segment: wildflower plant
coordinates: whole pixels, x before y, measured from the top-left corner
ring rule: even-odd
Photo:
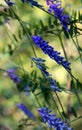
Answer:
[[[47,121],[51,130],[52,126],[57,130],[61,130],[64,129],[68,130],[72,130],[72,128],[70,128],[67,124],[60,120],[62,119],[58,118],[57,118],[55,114],[50,114],[51,112],[52,111],[47,109],[49,108],[47,107],[43,108],[38,108],[38,111],[41,116],[46,124]]]
[[[54,47],[49,46],[48,43],[49,42],[44,41],[41,36],[32,36],[32,39],[36,45],[42,49],[45,54],[49,55],[50,58],[54,60],[59,64],[60,64],[66,68],[68,70],[72,69],[69,67],[70,63],[71,62],[67,62],[66,59],[65,61],[63,57],[59,56],[60,54],[61,53],[56,51],[52,48]]]
[[[47,3],[48,6],[49,4],[49,9],[48,10],[49,12],[53,12],[55,17],[57,17],[62,25],[64,29],[68,30],[69,32],[69,30],[68,26],[70,22],[70,18],[69,15],[64,14],[64,9],[60,7],[61,3],[59,2],[54,3],[54,1],[46,1]]]
[[[29,125],[32,129],[41,130],[46,130],[50,129],[61,130],[73,130],[74,125],[71,123],[77,121],[82,118],[82,115],[78,115],[79,108],[82,108],[81,94],[82,90],[82,83],[79,77],[76,76],[73,71],[73,61],[78,62],[82,65],[82,48],[79,42],[78,38],[81,36],[82,30],[78,24],[82,25],[82,15],[79,11],[77,15],[77,13],[73,11],[72,14],[66,11],[62,5],[62,1],[58,0],[45,0],[41,1],[35,0],[20,0],[19,2],[14,0],[4,0],[5,4],[3,2],[0,6],[0,26],[4,27],[6,24],[9,29],[4,37],[8,37],[11,42],[7,44],[6,48],[9,58],[13,60],[14,65],[5,67],[0,67],[0,73],[4,74],[4,78],[6,78],[6,80],[10,79],[16,90],[17,97],[20,97],[20,102],[19,100],[15,102],[15,106],[20,116],[16,117],[19,121],[17,126],[15,126],[15,130],[29,129]],[[29,14],[29,9],[35,10],[35,13],[37,9],[47,14],[45,19],[40,18],[41,20],[37,18],[38,13],[37,12],[33,19],[30,13]],[[31,22],[23,21],[23,17],[19,15],[24,10],[26,14],[30,15]],[[12,21],[17,22],[19,25],[15,33],[12,33],[11,24],[12,26]],[[62,77],[61,70],[65,71],[66,74],[65,81],[63,84],[57,79]],[[75,104],[71,102],[71,95],[74,95],[76,97],[78,108],[76,108]],[[60,72],[58,74],[58,78],[56,77],[56,73],[55,68],[60,68]],[[26,13],[26,9],[19,9],[19,3],[23,7],[28,7]],[[61,99],[65,99],[65,94],[67,98],[67,102]],[[73,54],[73,49],[76,49],[74,57]],[[69,45],[68,40],[71,45],[70,50],[68,47]],[[21,115],[22,111],[26,118]],[[52,60],[52,64],[50,67],[49,65]],[[53,110],[55,114],[51,114]],[[14,22],[13,26],[16,26]],[[57,49],[57,45],[60,44]],[[72,49],[73,45],[75,48]],[[56,45],[58,41],[60,42]],[[52,71],[52,67],[54,68]],[[70,41],[71,38],[71,43]],[[53,70],[53,75],[52,73]],[[21,114],[20,112],[21,109]],[[14,121],[13,124],[14,126]]]

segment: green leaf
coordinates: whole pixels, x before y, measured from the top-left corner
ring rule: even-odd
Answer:
[[[52,22],[50,17],[49,16],[48,23],[49,27],[52,28],[53,28]]]
[[[82,49],[79,45],[78,50],[82,52]]]
[[[63,27],[63,32],[66,38],[69,39],[69,34]]]
[[[54,33],[53,31],[47,31],[47,33],[55,34]]]
[[[43,29],[44,27],[44,22],[43,24],[42,20],[40,20],[40,24]]]
[[[73,18],[76,19],[77,13],[78,12],[74,11],[72,13]]]
[[[13,37],[16,42],[18,42],[18,40],[16,36],[16,35],[13,34]]]
[[[74,116],[77,117],[77,114],[74,108],[75,107],[71,107],[71,111]]]
[[[11,57],[13,53],[13,51],[12,47],[9,43],[8,45],[8,51],[10,55]]]
[[[19,28],[18,33],[18,35],[21,40],[22,38],[22,32]]]
[[[69,119],[68,115],[63,111],[62,114],[65,119]]]
[[[38,83],[37,82],[33,85],[32,90],[32,92],[33,94],[38,87]]]
[[[78,79],[76,84],[77,88],[77,89],[82,90],[82,84],[81,81],[80,83]]]
[[[70,88],[72,89],[69,91],[75,90],[75,84],[74,80],[71,80],[70,86],[72,86]]]
[[[73,24],[71,24],[70,27],[70,32],[69,32],[72,38],[73,34]]]

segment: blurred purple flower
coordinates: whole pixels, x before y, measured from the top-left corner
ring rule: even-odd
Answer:
[[[40,58],[36,58],[32,57],[32,59],[36,64],[36,65],[44,74],[47,78],[49,77],[49,81],[51,89],[55,91],[61,92],[61,91],[57,86],[56,81],[52,78],[50,76],[52,75],[48,73],[50,72],[47,72],[46,68],[44,63],[46,60]]]
[[[12,68],[7,71],[7,75],[11,78],[11,81],[12,79],[15,84],[19,84],[21,81],[21,79],[17,76],[19,75],[15,74],[15,69]]]
[[[49,5],[53,3],[53,2],[57,0],[46,0],[47,5]]]
[[[15,2],[13,2],[10,0],[5,0],[8,5],[10,6],[14,6]]]
[[[25,113],[29,118],[34,119],[35,119],[35,116],[34,115],[24,104],[20,103],[16,105],[18,106],[17,107]]]
[[[38,3],[37,1],[33,0],[20,0],[24,3],[28,3],[27,2],[32,6],[41,7],[42,9],[43,6],[39,4]]]
[[[47,61],[41,58],[36,58],[32,57],[32,61],[33,59],[37,64],[37,62],[40,63],[45,63],[43,62]]]
[[[47,72],[46,67],[44,63],[46,60],[40,58],[36,58],[32,57],[32,59],[36,64],[36,65],[43,73],[46,77],[52,76]]]
[[[63,91],[59,88],[58,87],[56,82],[53,78],[49,78],[49,79],[51,86],[49,86],[53,89],[52,90],[60,92],[61,92]]]
[[[52,125],[56,130],[73,130],[73,128],[71,128],[68,126],[69,125],[60,119],[62,118],[57,118],[55,114],[51,114],[52,111],[47,108],[49,107],[44,107],[46,108],[39,108],[38,111],[42,118],[45,124],[47,122],[50,128],[51,129],[52,129]]]
[[[53,4],[54,0],[49,0],[51,1],[46,1],[49,6],[49,7],[48,11],[51,12],[55,13],[54,14],[54,16],[56,16],[59,20],[65,30],[66,29],[68,32],[69,30],[68,26],[70,22],[70,17],[69,16],[64,14],[64,9],[60,7],[61,2],[60,4],[60,2],[54,3]]]

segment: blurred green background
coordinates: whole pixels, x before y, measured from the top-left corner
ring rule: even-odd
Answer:
[[[24,34],[23,35],[22,29],[20,25],[17,20],[9,18],[4,19],[1,15],[0,20],[0,68],[4,69],[8,69],[14,67],[18,67],[19,65],[23,66],[26,71],[30,73],[33,69],[31,67],[31,62],[30,57],[34,55],[28,40]],[[0,124],[7,126],[10,130],[14,130],[18,126],[19,120],[26,116],[17,108],[17,103],[21,102],[26,104],[33,112],[37,114],[37,112],[35,109],[37,105],[38,108],[38,106],[35,99],[32,94],[29,96],[27,96],[23,93],[19,93],[15,85],[9,78],[5,76],[5,73],[0,73]],[[15,11],[24,22],[27,27],[34,24],[38,25],[38,23],[41,19],[46,24],[49,16],[44,12],[39,9],[30,7],[28,4],[24,4],[19,0],[17,1],[16,2],[16,6],[12,8],[15,10]],[[62,67],[58,65],[47,56],[39,49],[39,50],[35,47],[37,55],[42,58],[46,59],[46,64],[49,68],[49,72],[51,73],[53,78],[57,80],[62,86],[66,87],[68,81],[67,78],[67,73]],[[66,52],[72,64],[71,65],[73,75],[79,79],[81,83],[82,81],[82,65],[79,59],[77,59],[78,57],[78,53],[74,45],[71,40],[65,39],[63,36],[63,41],[65,42],[66,46],[65,45]],[[71,15],[73,10],[82,12],[82,4],[80,0],[63,0],[62,2],[63,6],[67,12]],[[47,36],[47,34],[43,33],[43,36],[45,40],[49,41],[51,45],[63,55],[63,52],[61,46],[57,37],[53,36]],[[71,93],[70,105],[74,107],[77,112],[77,115],[80,116],[82,111],[82,110],[74,93]],[[63,101],[63,106],[65,106],[65,111],[67,108],[68,94],[64,92],[58,95],[60,96],[62,103]],[[73,130],[82,130],[82,119],[80,119],[75,122],[70,125],[75,129]],[[82,47],[82,36],[78,36],[79,45]],[[0,0],[0,4],[4,4],[3,8],[1,7],[0,6],[0,10],[3,10],[6,5],[4,1]],[[9,46],[10,44],[13,51],[10,54]],[[39,0],[40,3],[43,4],[46,2]],[[81,92],[79,92],[79,95],[82,100]],[[20,39],[18,35],[20,31],[21,38]],[[71,120],[72,119],[76,118],[73,116],[71,116]],[[28,130],[32,128],[26,128]]]

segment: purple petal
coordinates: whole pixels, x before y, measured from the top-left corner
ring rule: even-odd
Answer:
[[[27,116],[33,119],[35,119],[35,116],[34,115],[24,104],[20,103],[16,105],[18,106],[18,108],[24,112]]]

